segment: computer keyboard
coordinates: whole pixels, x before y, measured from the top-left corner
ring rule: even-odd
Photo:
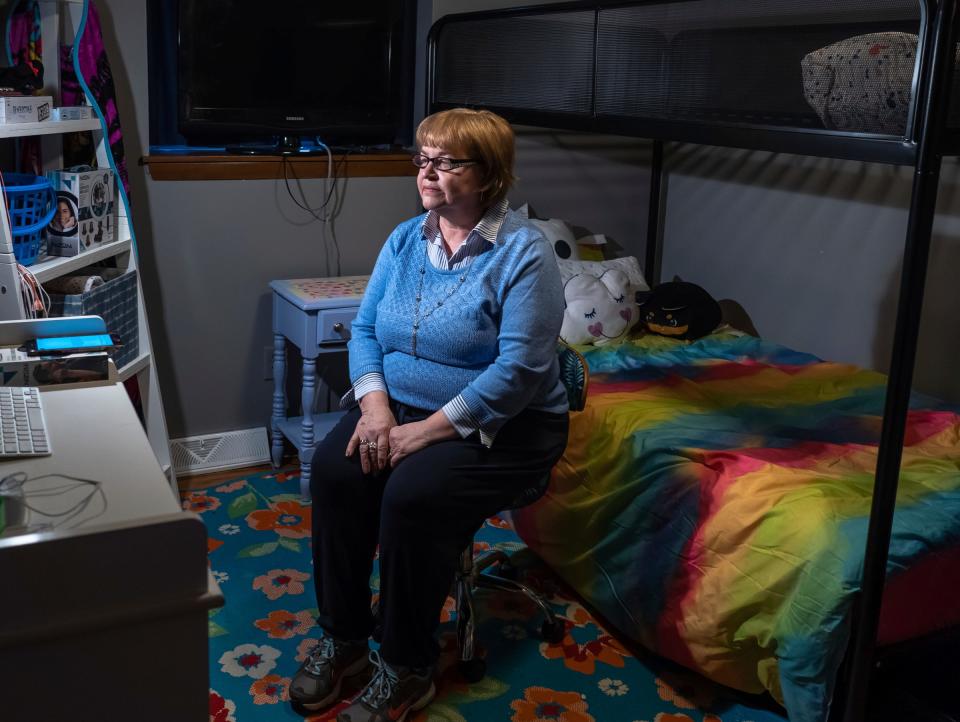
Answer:
[[[13,457],[50,455],[51,451],[39,389],[32,387],[12,387],[0,386],[0,459]]]

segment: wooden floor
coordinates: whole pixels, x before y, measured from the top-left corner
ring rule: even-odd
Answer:
[[[210,488],[221,484],[226,481],[240,478],[248,474],[254,474],[269,471],[273,468],[269,463],[262,465],[232,469],[204,474],[199,474],[178,478],[178,488],[182,491],[192,491]],[[292,467],[297,461],[293,454],[283,460],[281,468]]]

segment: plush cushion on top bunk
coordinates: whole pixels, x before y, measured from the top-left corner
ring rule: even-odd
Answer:
[[[840,130],[905,135],[916,59],[917,35],[899,32],[869,33],[849,38],[811,52],[802,59],[803,87],[807,102],[818,114],[827,128]]]
[[[767,26],[726,28],[697,28],[679,32],[670,42],[668,80],[669,116],[719,122],[745,122],[797,127],[823,127],[822,117],[813,112],[802,91],[801,62],[813,49],[834,43],[861,29],[879,27],[897,29],[914,26],[903,22]]]

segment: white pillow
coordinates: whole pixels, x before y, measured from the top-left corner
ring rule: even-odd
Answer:
[[[558,259],[558,264],[562,280],[564,284],[574,276],[585,273],[598,277],[602,276],[605,271],[612,269],[616,269],[624,273],[628,278],[633,292],[650,290],[637,258],[632,256],[610,259],[602,261],[593,261]]]
[[[562,259],[579,259],[579,255],[576,241],[573,230],[561,219],[540,220],[531,218],[527,221],[536,226],[546,238],[553,249],[558,261]]]

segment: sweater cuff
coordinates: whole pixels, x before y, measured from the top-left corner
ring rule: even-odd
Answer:
[[[447,418],[461,437],[465,438],[474,432],[479,431],[481,443],[488,448],[492,445],[496,432],[491,430],[483,429],[474,417],[462,395],[459,395],[445,405],[441,409]]]
[[[354,399],[357,403],[366,395],[375,391],[381,391],[388,393],[384,375],[379,372],[370,372],[359,377],[353,384]]]

